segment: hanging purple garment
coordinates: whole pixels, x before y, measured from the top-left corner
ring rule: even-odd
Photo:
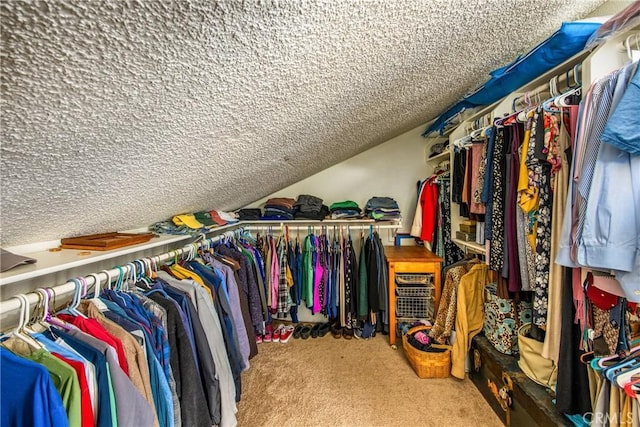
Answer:
[[[524,132],[523,124],[517,123],[513,127],[512,140],[510,146],[510,152],[506,155],[510,156],[509,185],[507,191],[505,224],[507,248],[506,248],[508,268],[508,290],[511,292],[517,292],[521,290],[519,258],[517,236],[517,221],[516,219],[518,178],[520,166],[519,148],[523,142]]]

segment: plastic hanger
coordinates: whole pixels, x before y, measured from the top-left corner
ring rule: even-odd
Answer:
[[[75,286],[73,297],[71,303],[65,309],[60,312],[65,313],[73,316],[86,318],[86,316],[78,311],[77,308],[79,305],[81,298],[82,287],[82,283],[76,278],[71,279]]]
[[[634,41],[636,45],[636,49],[634,50],[640,50],[640,33],[635,33],[637,34],[632,34],[627,37],[624,42],[624,46],[626,49],[627,54],[629,61],[634,61],[634,59],[632,45],[631,39],[634,38]]]
[[[93,273],[88,275],[88,277],[93,277],[94,281],[94,297],[90,300],[101,312],[108,311],[108,309],[104,302],[100,300],[101,288],[101,280],[98,273]],[[108,272],[106,272],[108,280],[110,281],[110,276]]]
[[[66,330],[70,329],[67,323],[51,315],[51,301],[53,290],[48,288],[39,288],[35,291],[42,296],[43,308],[43,312],[39,323],[47,329],[51,326],[55,326]]]
[[[640,361],[637,357],[630,359],[626,359],[615,365],[603,369],[603,374],[610,382],[614,383],[617,375],[628,370],[632,368],[636,368],[640,366]]]
[[[631,381],[633,377],[640,375],[640,362],[637,360],[635,365],[624,371],[618,373],[613,376],[615,382],[618,387],[622,388],[626,387],[624,386]]]
[[[140,274],[136,274],[135,277],[136,276],[133,281],[136,285],[142,284],[145,288],[149,289],[153,286],[150,280],[147,276],[146,269],[147,266],[145,260],[135,260],[137,261],[135,262],[140,264]]]
[[[44,349],[43,345],[28,334],[24,329],[29,316],[29,303],[25,294],[18,294],[13,297],[18,299],[20,303],[19,308],[20,309],[19,313],[18,324],[15,329],[6,335],[7,338],[16,338],[27,344],[32,348],[39,349]]]
[[[573,104],[568,104],[566,99],[570,96],[574,95],[579,96],[581,95],[581,87],[576,87],[556,97],[554,101],[555,104],[561,107],[568,107]]]

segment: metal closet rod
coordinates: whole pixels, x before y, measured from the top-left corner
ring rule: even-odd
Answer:
[[[582,71],[582,65],[579,63],[563,72],[553,77],[548,81],[518,97],[514,98],[513,103],[514,107],[517,103],[521,103],[525,101],[525,97],[528,98],[550,94],[551,86],[551,81],[555,79],[558,86],[557,89],[561,92],[565,92],[573,88],[579,87],[582,83],[579,75]],[[564,90],[559,89],[561,84],[565,86]],[[572,77],[574,85],[569,81]]]
[[[213,244],[224,238],[246,231],[258,231],[271,228],[277,230],[286,226],[290,229],[294,228],[298,230],[306,230],[310,227],[316,228],[321,227],[330,227],[334,225],[345,227],[344,223],[336,224],[328,223],[325,225],[318,223],[302,226],[293,226],[283,223],[268,224],[257,226],[254,225],[246,226],[239,223],[237,228],[233,230],[228,230],[221,234],[195,242],[186,245],[182,248],[177,249],[158,255],[143,258],[150,259],[157,265],[161,265],[175,258],[194,251],[204,246]],[[115,281],[123,272],[115,266],[114,268],[96,273],[97,277],[91,275],[83,277],[87,284],[87,289],[93,289],[96,285],[95,277],[99,278],[101,283],[107,280]],[[54,294],[54,298],[74,294],[77,285],[71,280],[63,284],[50,287]],[[18,297],[13,297],[5,301],[0,301],[0,318],[10,312],[18,310],[21,304]],[[379,229],[396,229],[402,226],[398,224],[390,225],[386,224],[378,225],[373,224],[367,225],[351,225],[345,224],[351,229],[368,229],[372,227]],[[30,305],[36,305],[40,300],[40,296],[33,291],[26,294],[27,300]],[[129,265],[124,265],[119,267],[126,270],[125,276],[129,271]],[[216,232],[213,228],[212,232]]]
[[[261,231],[267,229],[279,230],[285,228],[299,230],[307,230],[311,228],[315,229],[320,228],[325,228],[330,229],[333,227],[338,227],[342,228],[346,227],[352,230],[371,229],[369,228],[380,229],[396,229],[401,228],[401,224],[396,224],[388,225],[390,224],[377,225],[373,224],[365,225],[333,224],[331,223],[323,224],[319,223],[317,224],[313,224],[301,226],[285,224],[261,225],[258,226],[254,225],[242,227],[248,231]]]

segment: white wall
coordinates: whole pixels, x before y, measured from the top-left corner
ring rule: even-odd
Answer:
[[[394,198],[398,203],[403,216],[402,226],[399,231],[410,231],[417,201],[417,182],[430,174],[431,170],[426,164],[425,149],[434,139],[425,139],[421,135],[425,128],[424,124],[384,143],[357,155],[257,201],[247,207],[263,207],[266,200],[272,197],[285,197],[296,198],[301,194],[309,194],[322,198],[325,204],[329,205],[334,202],[348,199],[357,202],[362,209],[371,196],[386,196]],[[322,322],[327,320],[320,314],[313,315],[302,303],[298,315],[301,322]],[[388,230],[382,230],[378,233],[385,245],[393,245],[395,232]],[[353,237],[356,251],[360,251],[360,239]],[[306,235],[306,231],[300,230],[301,234]],[[275,318],[273,323],[279,322]]]
[[[429,172],[425,159],[425,148],[429,141],[421,136],[426,125],[422,125],[395,138],[298,182],[253,203],[248,207],[262,207],[268,198],[275,197],[288,197],[296,199],[300,194],[309,194],[322,198],[327,205],[341,200],[354,200],[362,209],[371,196],[386,196],[394,198],[398,202],[403,218],[401,231],[410,231],[417,200],[416,182],[427,177]],[[385,244],[391,244],[390,233],[380,233],[385,240]]]

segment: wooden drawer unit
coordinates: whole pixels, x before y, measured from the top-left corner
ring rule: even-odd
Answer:
[[[406,317],[428,317],[437,311],[440,298],[441,287],[440,280],[442,259],[423,247],[417,246],[385,246],[384,250],[388,265],[389,275],[389,339],[392,346],[396,344],[396,311],[400,309],[399,315],[409,315]],[[411,292],[397,292],[396,288],[400,283],[400,286],[410,286],[412,281],[414,285],[420,285],[425,287],[424,291],[425,295],[407,295]],[[424,275],[424,281],[420,277]],[[416,289],[416,293],[420,292]]]

